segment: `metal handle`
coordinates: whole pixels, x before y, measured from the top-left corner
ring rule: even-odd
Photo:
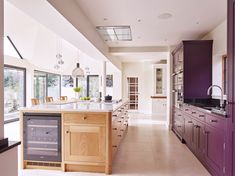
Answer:
[[[118,135],[118,137],[122,137],[122,135]]]
[[[117,128],[113,128],[113,130],[117,130]]]
[[[189,111],[189,109],[185,109],[185,111]]]
[[[192,114],[196,114],[196,112],[191,112]]]
[[[182,127],[180,126],[176,126],[180,128]]]
[[[210,122],[214,122],[215,123],[219,121],[217,120],[210,120]]]
[[[111,147],[117,148],[117,145],[115,145]]]
[[[120,131],[126,131],[122,129],[121,129]]]
[[[199,115],[199,117],[205,117],[205,115]]]
[[[188,123],[194,123],[192,121],[188,121]]]
[[[123,121],[118,121],[120,123]]]

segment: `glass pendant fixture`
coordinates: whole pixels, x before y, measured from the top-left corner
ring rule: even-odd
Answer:
[[[84,77],[84,71],[81,67],[80,69],[79,58],[79,51],[78,49],[77,58],[77,64],[75,69],[73,69],[72,73],[72,77],[76,78],[79,77]]]

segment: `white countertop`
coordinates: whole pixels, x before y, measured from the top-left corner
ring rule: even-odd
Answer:
[[[87,101],[81,102],[69,102],[68,100],[68,103],[63,102],[59,103],[50,103],[38,105],[36,105],[29,107],[24,107],[20,108],[20,110],[25,112],[30,111],[34,111],[41,112],[39,111],[54,112],[96,112],[112,112],[116,110],[121,106],[127,102],[128,101],[122,101],[118,103],[114,102],[107,103],[105,102],[85,102]]]

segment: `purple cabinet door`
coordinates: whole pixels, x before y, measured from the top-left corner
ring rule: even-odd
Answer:
[[[228,104],[227,108],[228,114],[227,124],[226,145],[226,175],[233,176],[235,176],[235,116],[235,104],[234,106],[235,98],[235,80],[234,82],[235,74],[235,69],[234,71],[235,63],[235,15],[234,17],[235,11],[235,0],[228,0],[228,29],[228,50],[227,48],[228,54]]]
[[[203,123],[197,122],[195,128],[195,130],[194,130],[196,134],[196,144],[195,142],[196,146],[196,150],[198,157],[202,160],[204,160],[205,156],[204,158],[205,150],[205,125]]]
[[[205,158],[207,165],[211,168],[211,172],[215,175],[221,176],[224,175],[224,134],[223,130],[217,129],[208,125],[206,125],[205,130]]]

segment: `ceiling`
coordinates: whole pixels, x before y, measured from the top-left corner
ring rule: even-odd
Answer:
[[[132,34],[133,41],[106,42],[109,47],[113,47],[160,46],[166,46],[175,45],[182,40],[191,39],[198,39],[214,28],[219,24],[226,19],[226,9],[227,5],[225,0],[148,0],[146,4],[146,0],[96,0],[98,1],[90,0],[75,0],[84,13],[90,20],[94,27],[99,26],[128,25],[130,25]],[[159,15],[164,13],[169,13],[173,16],[168,19],[159,19]]]

